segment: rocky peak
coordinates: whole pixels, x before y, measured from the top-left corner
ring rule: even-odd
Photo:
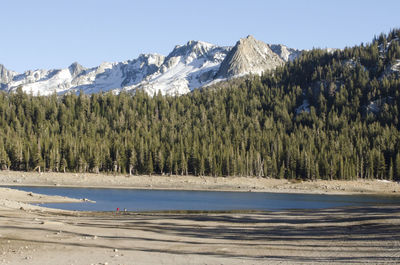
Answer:
[[[16,73],[5,68],[4,65],[0,64],[0,84],[3,83],[5,84],[6,83],[10,82],[12,79],[17,73]]]
[[[87,69],[78,63],[76,62],[75,62],[71,64],[68,68],[72,76],[76,76],[80,74]]]
[[[175,46],[174,50],[168,55],[166,60],[167,60],[172,57],[179,57],[179,56],[183,57],[187,57],[191,56],[198,57],[202,56],[209,52],[211,49],[215,48],[215,45],[205,42],[199,41],[195,41],[191,40],[184,45],[179,45]]]
[[[136,60],[146,65],[154,65],[158,67],[160,67],[164,61],[165,60],[165,56],[157,54],[140,54],[138,58]]]
[[[228,54],[222,63],[217,75],[218,78],[223,78],[242,75],[251,73],[256,74],[260,74],[265,71],[274,69],[278,66],[283,65],[284,61],[276,53],[272,51],[270,47],[262,41],[257,40],[252,36],[250,35],[245,38],[240,39]]]
[[[241,43],[245,43],[250,41],[255,42],[257,42],[257,40],[255,39],[253,35],[249,35],[245,38],[238,39],[240,40],[237,42]]]

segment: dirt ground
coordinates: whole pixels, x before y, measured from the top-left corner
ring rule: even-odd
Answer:
[[[69,198],[47,196],[4,188],[0,188],[0,264],[68,265],[73,264],[215,264],[400,264],[400,206],[359,207],[316,210],[300,210],[271,212],[169,213],[150,213],[74,212],[43,208],[27,204],[33,202],[71,202]],[[149,188],[262,191],[320,193],[366,193],[399,195],[399,183],[379,181],[341,182],[314,182],[292,183],[282,180],[234,178],[204,178],[173,176],[142,176],[136,177],[95,175],[7,172],[0,172],[0,184],[5,185],[13,184],[24,185],[93,186],[129,188]]]
[[[335,209],[311,211],[295,211],[239,213],[190,214],[156,213],[150,214],[80,213],[67,213],[31,212],[19,210],[12,211],[0,210],[0,264],[35,264],[39,265],[54,264],[66,265],[75,264],[301,264],[400,264],[400,207],[369,207],[367,208]]]

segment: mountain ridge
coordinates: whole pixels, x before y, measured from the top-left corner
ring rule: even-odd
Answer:
[[[273,69],[299,56],[302,51],[290,48],[283,45],[269,45],[251,36],[238,40],[235,46],[219,46],[203,41],[189,41],[183,45],[176,45],[172,51],[166,56],[157,54],[141,54],[135,59],[118,62],[104,62],[97,67],[87,68],[75,62],[66,68],[45,70],[47,69],[28,70],[21,74],[8,70],[0,64],[0,90],[11,92],[22,86],[22,90],[33,95],[49,95],[55,93],[59,94],[83,92],[88,94],[111,91],[115,92],[143,90],[151,95],[158,92],[171,95],[181,95],[218,81],[241,76],[252,73],[259,74],[265,71]]]

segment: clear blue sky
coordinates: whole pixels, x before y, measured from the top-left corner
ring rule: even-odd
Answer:
[[[252,34],[256,38],[268,43],[281,43],[293,48],[308,49],[315,47],[341,48],[371,41],[374,36],[400,26],[400,0],[335,0],[329,1],[319,0],[287,1],[251,0],[149,0],[143,1],[125,0],[13,0],[1,2],[0,11],[1,36],[0,41],[0,62],[9,69],[21,72],[30,69],[45,68],[63,68],[76,61],[87,67],[95,66],[104,61],[121,61],[135,58],[141,53],[157,53],[167,55],[176,44],[183,44],[190,40],[201,40],[220,45],[234,45],[239,38]]]

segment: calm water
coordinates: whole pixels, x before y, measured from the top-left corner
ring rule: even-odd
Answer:
[[[360,206],[390,204],[395,204],[400,205],[400,197],[361,195],[330,195],[308,194],[269,193],[249,192],[228,192],[206,191],[183,191],[161,190],[140,190],[118,189],[69,188],[55,187],[19,187],[9,187],[16,189],[49,195],[58,195],[81,199],[86,198],[90,200],[97,201],[95,203],[45,204],[42,206],[69,210],[88,211],[115,211],[118,207],[122,210],[125,208],[130,211],[186,210],[270,210],[303,209],[330,208],[348,206]]]

